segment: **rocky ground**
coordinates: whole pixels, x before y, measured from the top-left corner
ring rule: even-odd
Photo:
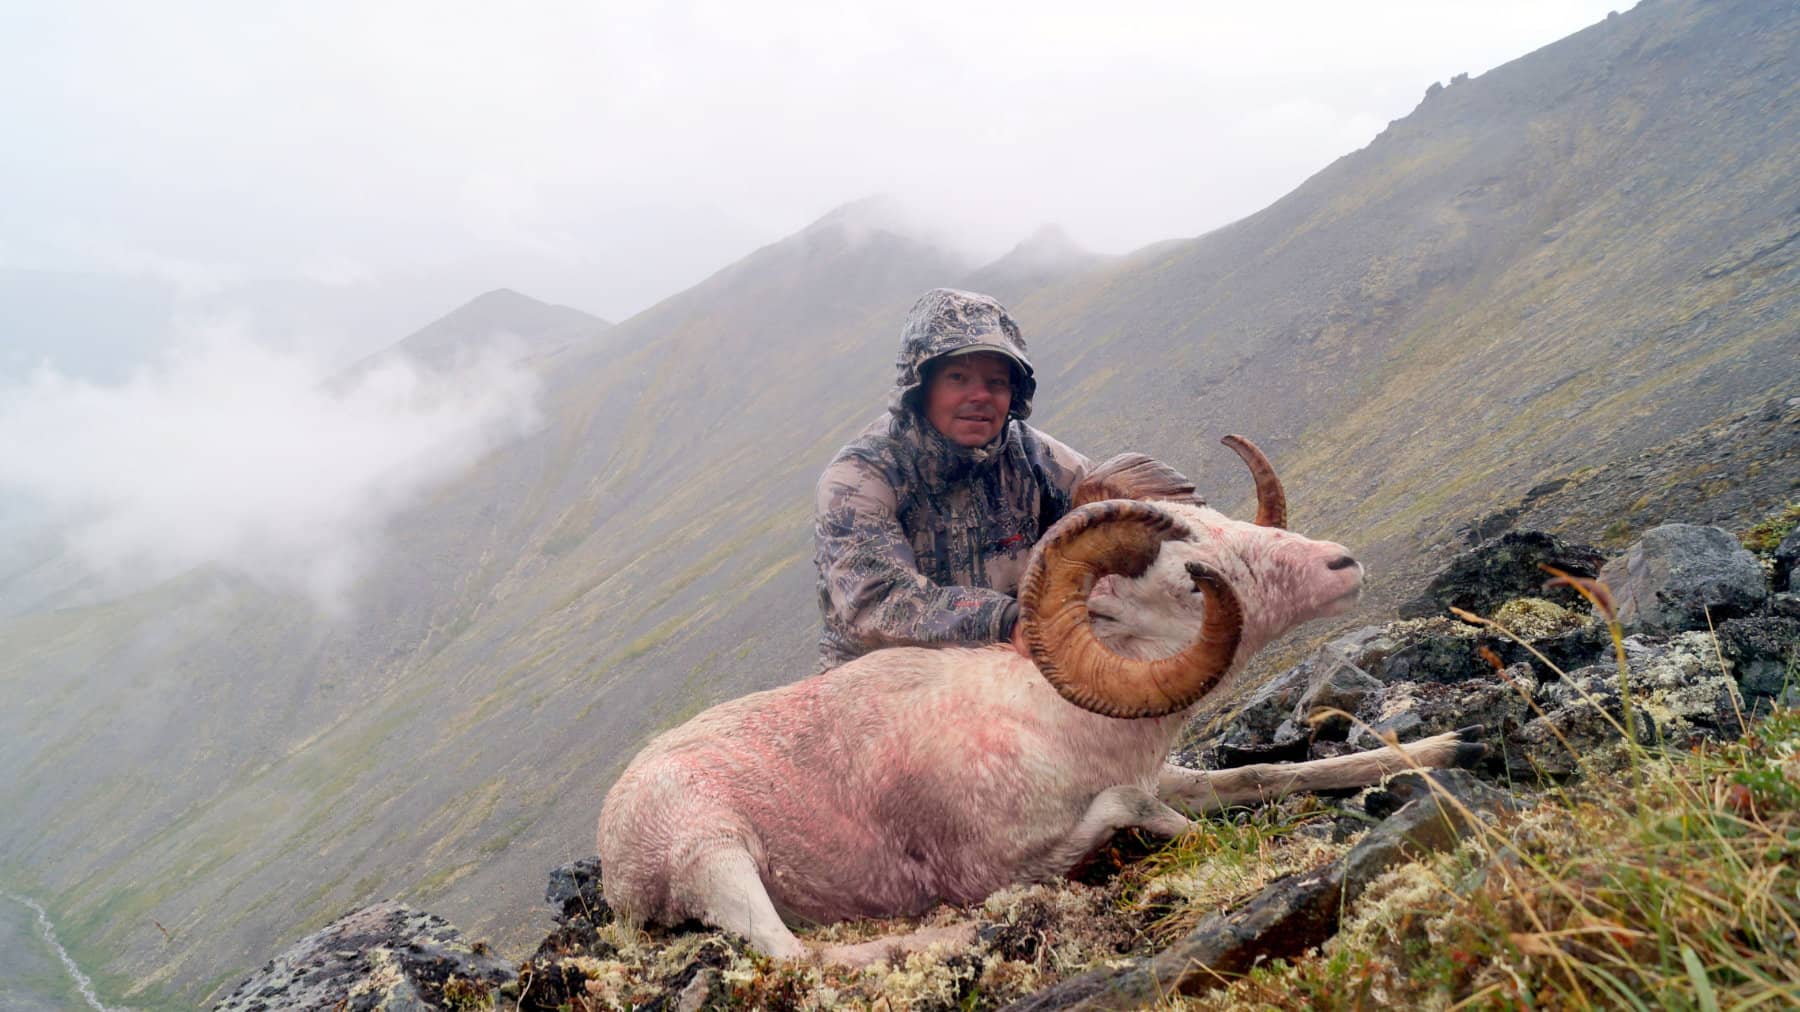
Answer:
[[[921,921],[840,924],[811,934],[816,941],[856,941],[974,917],[979,927],[973,947],[905,956],[864,970],[773,963],[748,950],[741,940],[697,927],[645,934],[615,924],[600,893],[601,870],[594,858],[555,870],[547,894],[558,928],[517,968],[501,962],[436,918],[390,904],[356,911],[304,941],[242,984],[219,1009],[638,1009],[883,1007],[1035,1009],[1141,1007],[1174,990],[1202,991],[1260,961],[1293,956],[1328,939],[1378,874],[1533,802],[1536,791],[1591,772],[1627,733],[1652,749],[1682,749],[1735,736],[1773,707],[1800,704],[1800,532],[1791,506],[1750,539],[1760,554],[1719,528],[1681,524],[1654,526],[1616,554],[1513,523],[1454,559],[1392,623],[1350,631],[1264,685],[1238,709],[1192,727],[1174,760],[1205,767],[1323,757],[1475,725],[1488,750],[1472,769],[1403,775],[1349,797],[1305,797],[1213,818],[1171,845],[1122,838],[1075,880],[1008,889],[972,911],[941,909]],[[1546,565],[1570,575],[1564,585],[1547,587]]]

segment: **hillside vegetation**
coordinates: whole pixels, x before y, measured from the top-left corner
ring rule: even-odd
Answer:
[[[493,455],[399,519],[351,614],[335,620],[225,573],[199,570],[145,593],[91,607],[37,611],[0,622],[0,767],[0,885],[40,901],[107,999],[143,1008],[194,1008],[293,939],[371,898],[423,904],[506,950],[536,938],[544,870],[593,851],[592,827],[611,777],[648,736],[716,701],[810,672],[816,626],[810,539],[811,486],[829,455],[882,408],[903,312],[929,286],[1000,281],[1024,328],[1041,377],[1036,424],[1095,456],[1142,449],[1192,474],[1215,505],[1241,512],[1249,484],[1216,437],[1242,431],[1268,449],[1290,487],[1295,528],[1350,544],[1376,575],[1366,622],[1433,566],[1432,548],[1545,481],[1593,471],[1800,391],[1800,94],[1800,7],[1750,1],[1649,3],[1474,79],[1433,90],[1415,111],[1266,210],[1216,232],[1107,260],[1060,248],[988,269],[882,225],[869,208],[853,204],[616,327],[536,310],[482,323],[520,336],[545,379],[543,428]],[[1788,474],[1730,508],[1758,518],[1792,496],[1793,469]]]

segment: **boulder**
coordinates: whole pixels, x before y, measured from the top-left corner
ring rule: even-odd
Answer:
[[[215,1006],[216,1012],[258,1012],[318,1010],[416,1012],[456,1007],[485,1007],[499,988],[515,979],[512,966],[488,953],[484,944],[467,942],[456,928],[435,915],[390,902],[354,910],[297,943],[247,979]]]
[[[1707,628],[1709,612],[1714,623],[1755,613],[1765,605],[1769,594],[1758,560],[1730,534],[1718,528],[1683,524],[1668,524],[1650,530],[1621,557],[1605,565],[1600,578],[1612,591],[1620,622],[1627,630],[1663,634]]]
[[[1451,606],[1484,615],[1507,600],[1525,596],[1543,596],[1542,584],[1549,578],[1539,566],[1544,563],[1578,576],[1595,577],[1606,557],[1591,546],[1567,542],[1546,532],[1531,530],[1512,531],[1459,555],[1430,581],[1423,594],[1399,606],[1398,612],[1402,619],[1444,615]],[[1567,589],[1558,589],[1552,599],[1569,607],[1580,604],[1580,596]]]

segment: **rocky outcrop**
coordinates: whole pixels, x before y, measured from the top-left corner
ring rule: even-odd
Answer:
[[[1682,747],[1704,739],[1733,738],[1775,699],[1800,700],[1800,688],[1788,685],[1800,657],[1800,620],[1774,612],[1759,564],[1727,533],[1718,529],[1666,524],[1601,568],[1598,551],[1529,531],[1508,533],[1453,559],[1417,604],[1435,600],[1444,608],[1485,600],[1481,624],[1443,613],[1358,629],[1331,641],[1307,659],[1262,687],[1239,710],[1198,731],[1174,759],[1188,765],[1230,766],[1251,760],[1318,758],[1376,746],[1390,736],[1403,740],[1479,724],[1486,728],[1486,772],[1518,784],[1567,778],[1604,745],[1620,740],[1630,724],[1642,744]],[[1575,560],[1611,586],[1626,636],[1624,678],[1606,624],[1583,602],[1543,598],[1541,562]]]
[[[1514,598],[1527,596],[1549,596],[1566,606],[1579,602],[1579,596],[1567,588],[1545,595],[1541,588],[1545,578],[1541,565],[1549,565],[1576,576],[1595,577],[1606,559],[1600,551],[1587,545],[1572,543],[1540,530],[1511,531],[1461,556],[1431,580],[1424,593],[1398,607],[1402,619],[1444,614],[1448,606],[1484,613]]]
[[[1478,724],[1487,751],[1472,769],[1396,776],[1385,786],[1304,810],[1293,839],[1310,839],[1310,859],[1279,869],[1155,947],[1143,941],[1161,919],[1194,899],[1167,879],[1147,880],[1136,861],[1162,845],[1126,837],[1105,850],[1076,881],[1009,889],[978,908],[933,916],[976,921],[975,944],[955,952],[913,956],[864,972],[773,963],[750,951],[741,938],[690,926],[647,934],[614,926],[597,858],[574,862],[552,871],[545,896],[557,926],[515,973],[436,918],[390,904],[357,911],[309,938],[244,983],[219,1009],[496,1007],[532,1010],[604,1008],[825,1007],[886,1001],[892,1008],[1014,1005],[1022,1009],[1142,1007],[1176,992],[1193,994],[1267,959],[1293,956],[1328,939],[1368,882],[1398,862],[1453,845],[1482,821],[1528,801],[1530,785],[1566,780],[1623,755],[1616,746],[1629,732],[1645,747],[1677,747],[1735,737],[1774,701],[1800,705],[1800,623],[1763,584],[1763,568],[1720,529],[1667,524],[1608,563],[1598,550],[1533,531],[1508,531],[1451,560],[1404,619],[1347,632],[1257,690],[1237,711],[1194,730],[1173,761],[1212,766],[1333,756]],[[1544,589],[1544,563],[1578,574],[1610,576],[1625,634],[1617,647],[1603,617],[1568,588]],[[812,937],[829,944],[906,933],[921,923],[897,921],[823,928]],[[1101,967],[1059,981],[1062,967]]]
[[[1264,960],[1291,957],[1325,941],[1336,931],[1339,918],[1378,875],[1401,862],[1450,847],[1478,827],[1479,820],[1513,807],[1508,796],[1461,770],[1438,770],[1429,774],[1407,773],[1393,777],[1385,791],[1400,807],[1366,834],[1344,857],[1313,871],[1281,878],[1233,909],[1208,915],[1179,941],[1151,957],[1083,974],[1007,1007],[1010,1012],[1049,1012],[1062,1009],[1115,1010],[1147,1008],[1175,994],[1196,994],[1215,988]]]
[[[469,942],[443,918],[396,903],[384,903],[356,910],[309,936],[253,974],[215,1006],[215,1012],[262,1012],[316,1010],[335,1012],[424,1012],[437,1009],[490,1008],[497,987],[514,980],[513,967],[487,952],[484,945]]]

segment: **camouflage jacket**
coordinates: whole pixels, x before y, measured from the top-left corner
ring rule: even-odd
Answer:
[[[1009,420],[1000,438],[987,446],[968,450],[947,440],[917,413],[907,411],[882,417],[836,455],[817,485],[815,556],[824,629],[820,641],[820,671],[883,646],[996,642],[1006,637],[1017,614],[1016,594],[1028,554],[1042,532],[1069,510],[1071,492],[1089,462],[1083,455],[1016,419]]]

